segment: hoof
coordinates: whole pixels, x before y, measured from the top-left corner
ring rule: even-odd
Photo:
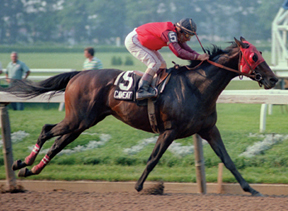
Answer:
[[[137,191],[138,192],[139,192],[143,189],[143,185],[137,185],[136,183],[135,188]]]
[[[27,166],[26,163],[21,161],[22,160],[17,160],[16,162],[15,160],[12,166],[12,170],[14,171],[22,168]]]
[[[263,197],[264,195],[263,196],[260,192],[256,192],[258,193],[252,194],[252,196]]]
[[[29,169],[25,168],[23,169],[21,169],[18,174],[18,177],[27,177],[33,175],[33,174]]]

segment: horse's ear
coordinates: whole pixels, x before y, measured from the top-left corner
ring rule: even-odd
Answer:
[[[247,40],[243,37],[241,36],[240,36],[241,43],[242,42]]]
[[[234,39],[238,47],[246,48],[248,46],[246,44],[242,42],[242,39],[241,41],[237,40],[234,36]],[[241,36],[240,40],[242,38]],[[245,40],[245,39],[244,38],[244,40]]]
[[[241,45],[241,42],[234,37],[234,39],[238,47],[242,46]]]

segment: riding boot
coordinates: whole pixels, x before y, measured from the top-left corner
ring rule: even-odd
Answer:
[[[148,74],[146,72],[141,79],[140,79],[138,87],[139,87],[137,92],[136,93],[136,99],[138,100],[142,100],[147,98],[156,97],[157,95],[157,94],[156,90],[151,87],[150,86],[152,82],[153,78],[154,77]]]

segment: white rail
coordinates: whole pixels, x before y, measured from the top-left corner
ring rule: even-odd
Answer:
[[[220,96],[219,97],[217,103],[234,103],[253,104],[281,104],[283,105],[288,104],[288,90],[273,89],[269,90],[263,90],[224,90]]]
[[[56,70],[56,68],[54,69],[50,69],[39,68],[35,69],[30,69],[31,73],[54,73],[52,74],[57,73],[61,73],[75,71],[75,69],[58,68]],[[7,69],[3,69],[3,72],[7,71],[5,70]]]
[[[50,77],[51,77],[56,74],[65,73],[73,71],[77,71],[74,69],[30,69],[31,73],[32,74],[37,73],[41,73],[46,74],[48,75],[38,75],[40,76],[29,75],[28,79],[34,81],[39,81],[44,80]],[[0,79],[4,79],[6,78],[3,74],[1,77],[0,75]],[[4,69],[4,73],[5,71],[7,69]]]

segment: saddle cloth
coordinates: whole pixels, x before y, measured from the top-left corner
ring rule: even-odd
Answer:
[[[123,72],[118,75],[114,83],[114,84],[116,87],[116,88],[114,92],[114,98],[119,100],[123,100],[134,101],[135,99],[135,94],[137,90],[138,84],[138,82],[140,78],[140,76],[135,75],[133,71],[126,71],[128,72]]]

